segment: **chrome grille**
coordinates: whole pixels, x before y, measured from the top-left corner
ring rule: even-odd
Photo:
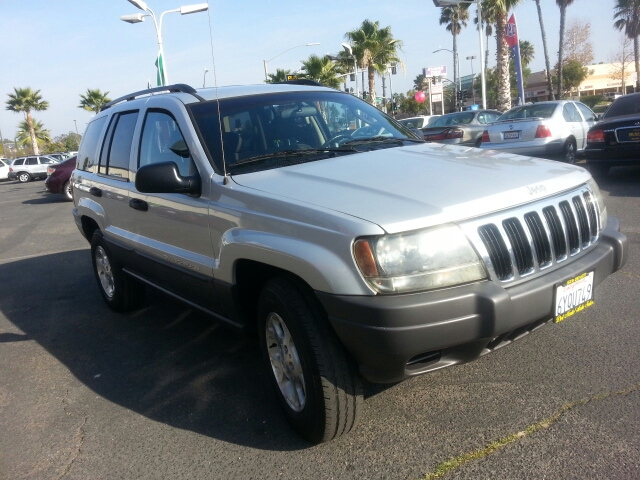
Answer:
[[[462,226],[483,259],[492,277],[502,282],[513,282],[525,277],[533,276],[581,254],[598,240],[599,209],[594,196],[586,186],[576,191],[547,199],[537,204],[528,205],[512,211],[502,212],[478,221],[466,222]]]

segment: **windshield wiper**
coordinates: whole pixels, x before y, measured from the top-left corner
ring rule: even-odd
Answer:
[[[377,143],[388,144],[393,143],[401,146],[406,141],[417,143],[424,143],[424,141],[419,139],[409,138],[391,137],[379,136],[370,137],[359,139],[354,139],[343,143],[342,145],[351,145],[351,146],[363,144],[368,144]]]
[[[235,162],[231,165],[232,167],[250,164],[272,159],[288,157],[293,157],[315,155],[326,153],[355,153],[358,151],[353,148],[307,148],[303,149],[295,149],[283,150],[266,154],[250,157],[241,161]]]

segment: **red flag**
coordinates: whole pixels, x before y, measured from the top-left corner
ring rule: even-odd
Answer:
[[[505,39],[510,48],[512,48],[518,44],[517,28],[514,14],[513,13],[506,24]]]

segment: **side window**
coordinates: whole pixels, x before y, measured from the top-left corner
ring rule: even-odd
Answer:
[[[186,143],[177,123],[171,115],[165,112],[151,110],[146,115],[143,127],[138,163],[138,167],[156,163],[171,161],[177,165],[182,176],[189,176],[195,174],[197,170],[191,157]]]
[[[563,115],[564,119],[568,122],[581,122],[582,120],[575,106],[571,103],[567,103],[563,108]]]
[[[51,158],[42,156],[43,157],[39,157],[39,163],[42,164],[50,164],[55,163]]]
[[[79,169],[87,171],[88,170],[96,173],[95,168],[98,163],[98,143],[106,121],[108,117],[104,116],[89,123],[82,138],[82,141],[78,153],[78,160],[77,164]]]
[[[582,114],[585,122],[594,122],[595,120],[595,114],[585,105],[581,103],[576,103],[576,105]]]
[[[128,179],[129,167],[129,162],[134,131],[138,116],[138,111],[120,113],[113,117],[106,136],[100,160],[100,164],[99,171],[108,175]]]
[[[20,165],[24,165],[25,160],[23,157],[22,159],[18,159],[13,162],[13,165],[16,166]]]
[[[38,160],[37,157],[28,157],[26,163],[26,165],[36,165],[38,164]]]

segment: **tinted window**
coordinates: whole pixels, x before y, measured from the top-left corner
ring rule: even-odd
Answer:
[[[106,137],[100,162],[100,172],[113,176],[128,178],[129,163],[134,131],[138,115],[138,111],[114,115]]]
[[[36,165],[38,164],[38,160],[37,157],[28,157],[26,161],[26,165]]]
[[[140,153],[138,161],[138,167],[151,164],[170,161],[175,163],[178,167],[181,174],[185,176],[193,175],[197,171],[194,163],[190,156],[189,151],[177,123],[171,115],[167,113],[159,111],[150,111],[146,116],[144,123],[140,148]]]
[[[56,160],[56,159],[50,157],[44,156],[40,157],[39,156],[39,160],[40,164],[53,164],[58,163]]]
[[[26,159],[22,158],[20,159],[16,159],[13,163],[12,165],[23,165],[25,160]]]
[[[607,110],[603,116],[603,118],[607,118],[625,115],[636,115],[640,114],[640,95],[634,94],[623,96],[614,101]]]
[[[78,155],[78,168],[84,170],[92,169],[95,174],[95,169],[91,168],[97,165],[97,150],[99,139],[105,124],[107,118],[106,116],[97,119],[88,124],[87,128],[83,136]]]

